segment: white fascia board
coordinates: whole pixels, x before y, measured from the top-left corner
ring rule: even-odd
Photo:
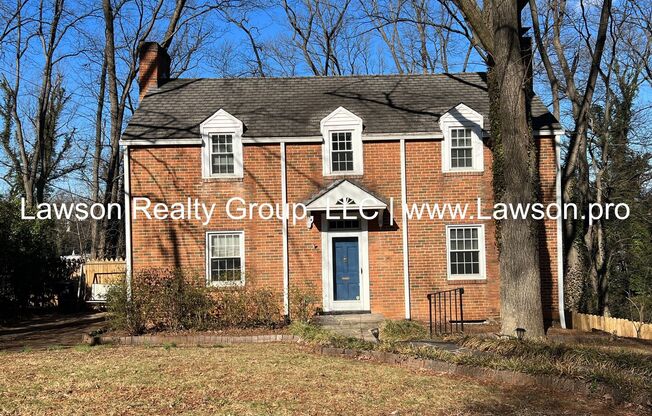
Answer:
[[[439,140],[443,139],[443,132],[422,132],[420,133],[379,133],[365,134],[363,133],[362,137],[362,141],[388,141],[411,140]]]
[[[169,139],[163,138],[161,139],[147,139],[125,140],[120,140],[119,144],[126,147],[133,146],[198,146],[202,145],[202,138],[190,139]]]

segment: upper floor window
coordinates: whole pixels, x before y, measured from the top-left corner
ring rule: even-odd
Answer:
[[[203,143],[202,154],[202,176],[205,178],[218,178],[235,179],[243,177],[243,149],[242,140],[243,126],[242,122],[224,110],[221,109],[199,125]]]
[[[484,169],[484,145],[482,139],[482,134],[483,116],[472,109],[463,104],[459,105],[451,109],[441,117],[439,123],[444,136],[444,140],[442,144],[442,168],[444,172],[482,172]]]
[[[234,162],[233,139],[233,134],[215,134],[210,136],[211,138],[211,175],[228,174],[234,174]]]
[[[473,168],[473,156],[472,135],[471,128],[451,128],[450,132],[451,138],[451,169],[462,168]]]
[[[354,170],[354,153],[353,149],[352,136],[351,132],[331,132],[331,163],[332,165],[331,172],[350,172]]]
[[[323,174],[326,176],[345,175],[363,175],[362,121],[359,117],[342,107],[340,107],[321,120],[320,124],[322,135],[324,139],[323,150]]]

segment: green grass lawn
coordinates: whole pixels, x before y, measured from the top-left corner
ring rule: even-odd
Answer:
[[[535,415],[540,414],[591,414],[604,415],[640,413],[640,409],[618,407],[612,408],[600,400],[557,394],[542,390],[487,385],[471,379],[413,370],[371,362],[321,356],[302,350],[299,346],[282,344],[252,344],[208,348],[142,347],[80,347],[39,351],[0,352],[0,414],[182,414],[285,415],[307,414],[356,415],[505,414]]]

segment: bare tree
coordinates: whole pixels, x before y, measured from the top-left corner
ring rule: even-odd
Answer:
[[[339,37],[343,30],[347,13],[351,0],[345,0],[331,3],[323,0],[304,0],[296,3],[284,0],[283,5],[288,21],[294,32],[294,44],[299,49],[311,71],[315,75],[342,75],[342,67],[340,62],[338,44]]]
[[[56,54],[64,38],[87,14],[75,15],[65,8],[63,0],[55,0],[50,11],[44,2],[40,2],[36,11],[38,18],[30,20],[33,24],[29,25],[23,20],[24,4],[19,1],[15,18],[14,61],[14,82],[10,82],[5,76],[0,83],[0,87],[3,91],[5,100],[3,113],[5,121],[5,133],[2,138],[3,149],[10,159],[9,167],[19,179],[28,206],[43,202],[49,185],[54,181],[83,167],[83,162],[70,162],[65,159],[72,146],[74,131],[61,131],[59,123],[64,108],[69,98],[63,87],[63,78],[61,74],[55,74],[55,69],[59,63],[75,53]],[[20,109],[23,79],[22,68],[30,43],[35,40],[39,40],[43,61],[34,114],[21,114]],[[14,135],[9,127],[14,126]]]

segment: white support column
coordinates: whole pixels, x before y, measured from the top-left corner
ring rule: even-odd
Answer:
[[[406,207],[407,205],[407,189],[406,166],[406,148],[404,139],[400,139],[400,152],[401,174],[401,211],[402,219],[401,223],[402,231],[403,270],[404,280],[405,315],[405,319],[411,319],[410,284],[409,273],[408,223]]]
[[[557,223],[557,262],[558,284],[558,303],[560,324],[561,328],[566,328],[564,308],[564,267],[562,223],[562,216],[558,214]],[[562,180],[561,175],[562,171],[561,160],[561,134],[557,133],[555,137],[556,169],[556,204],[563,213],[562,202]]]
[[[131,296],[132,259],[132,245],[131,222],[131,206],[130,201],[131,197],[130,186],[130,174],[129,147],[127,146],[123,154],[124,194],[125,228],[125,256],[127,292],[129,297]]]
[[[284,314],[288,317],[290,312],[289,295],[289,264],[288,241],[288,218],[289,212],[284,212],[282,223],[282,238],[283,260],[283,288],[284,310]],[[286,164],[286,146],[285,142],[280,142],[281,164],[281,188],[283,209],[285,210],[287,206],[287,187]]]

